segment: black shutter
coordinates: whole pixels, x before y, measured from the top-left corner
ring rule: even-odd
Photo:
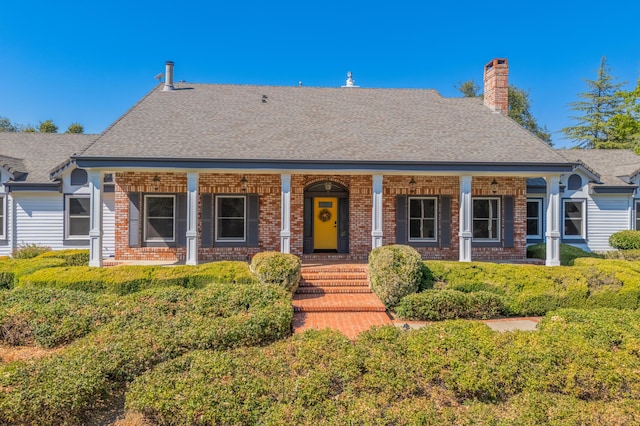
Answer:
[[[259,243],[258,235],[259,233],[258,224],[259,226],[259,199],[257,194],[251,194],[247,196],[247,245],[250,247],[258,247]]]
[[[313,253],[314,238],[313,233],[313,222],[314,218],[313,211],[313,198],[305,197],[304,200],[304,222],[303,226],[304,228],[304,232],[303,253]]]
[[[339,198],[338,201],[338,253],[349,253],[349,200],[346,198]]]
[[[186,247],[187,214],[187,194],[177,194],[176,201],[177,205],[176,206],[176,232],[177,234],[175,239],[177,247]]]
[[[514,248],[514,196],[505,196],[504,199],[504,248]]]
[[[212,247],[213,225],[212,195],[213,194],[201,194],[201,206],[202,210],[201,215],[201,247]]]
[[[449,248],[451,241],[451,196],[442,196],[440,199],[440,211],[441,217],[440,222],[440,242],[442,248]]]
[[[406,244],[408,239],[407,220],[407,195],[398,195],[396,198],[396,244]]]
[[[137,192],[128,193],[129,203],[129,227],[128,231],[129,237],[129,247],[140,247],[140,217],[141,197],[141,193]]]

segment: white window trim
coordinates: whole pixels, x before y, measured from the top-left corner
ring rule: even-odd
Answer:
[[[247,197],[242,195],[215,195],[215,204],[214,208],[215,212],[214,216],[215,238],[215,242],[225,243],[228,242],[247,242],[247,224],[248,220],[247,215]],[[225,198],[241,198],[244,200],[243,205],[243,210],[244,230],[242,239],[238,238],[226,238],[218,236],[219,225],[218,218],[218,200]]]
[[[426,197],[412,196],[408,197],[407,210],[407,223],[406,227],[408,235],[407,236],[407,240],[410,242],[437,242],[438,230],[438,201],[437,197]],[[411,235],[411,224],[410,226],[411,217],[410,213],[411,209],[411,200],[426,200],[434,200],[434,238],[412,238]],[[420,219],[426,219],[421,217]]]
[[[7,207],[8,198],[6,193],[2,193],[1,192],[0,197],[3,201],[2,202],[2,207],[0,210],[2,214],[2,220],[0,224],[1,228],[0,230],[1,236],[0,234],[0,239],[3,240],[7,239],[7,217],[8,205]]]
[[[145,194],[144,196],[143,229],[143,236],[144,242],[175,242],[176,238],[176,195],[165,195]],[[148,198],[169,198],[173,199],[173,215],[172,219],[173,225],[172,238],[148,238],[147,234],[148,212]],[[164,218],[168,219],[169,217]]]
[[[582,240],[586,239],[586,200],[582,199],[576,199],[566,198],[562,200],[562,231],[563,239],[567,239]],[[566,218],[565,214],[566,210],[565,204],[569,202],[574,203],[581,204],[581,226],[580,235],[565,235],[565,224]]]
[[[473,224],[476,220],[475,213],[473,210],[474,201],[483,200],[497,200],[497,223],[496,238],[473,238],[472,240],[475,242],[497,242],[501,241],[501,228],[502,224],[501,219],[501,197],[473,197],[471,203],[472,213],[471,217],[472,219],[472,235],[473,233]],[[484,220],[489,220],[490,224],[491,224],[493,218],[491,217],[489,218],[481,218]]]
[[[526,237],[536,239],[542,239],[542,233],[543,225],[542,227],[543,213],[542,209],[543,205],[543,198],[527,198],[526,201],[527,203],[534,202],[538,204],[538,233],[536,234],[527,234]],[[526,220],[528,221],[529,217],[527,214]]]
[[[73,198],[78,198],[91,199],[89,194],[84,195],[76,194],[69,194],[65,196],[65,212],[64,216],[65,222],[65,240],[89,240],[89,234],[83,235],[70,235],[70,220],[71,219],[70,212],[70,200]],[[85,216],[74,216],[77,218],[90,218],[90,213]]]

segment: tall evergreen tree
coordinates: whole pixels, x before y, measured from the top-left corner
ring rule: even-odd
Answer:
[[[613,142],[608,122],[610,118],[618,114],[622,113],[623,101],[619,93],[619,89],[623,83],[614,83],[605,57],[603,55],[596,80],[585,79],[588,87],[587,91],[580,93],[579,96],[582,100],[570,104],[572,110],[580,113],[580,115],[570,117],[578,123],[573,126],[567,127],[561,130],[568,138],[576,142],[576,146],[582,148],[601,148],[608,147]]]
[[[529,99],[529,92],[515,86],[509,85],[508,90],[508,116],[525,128],[552,146],[551,136],[546,126],[540,126],[530,111],[531,107],[531,103]],[[482,97],[481,88],[472,80],[461,82],[456,85],[456,89],[462,93],[464,97]]]

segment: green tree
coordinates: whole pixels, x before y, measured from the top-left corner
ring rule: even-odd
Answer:
[[[25,125],[27,126],[22,127],[22,132],[30,133],[34,133],[36,132],[36,128],[34,126],[30,125]]]
[[[58,126],[54,124],[55,123],[51,120],[47,120],[39,123],[39,127],[38,128],[40,133],[57,133],[58,129]]]
[[[472,79],[464,82],[460,82],[456,85],[454,87],[463,94],[463,97],[479,97],[483,95],[480,93],[481,87],[475,83],[476,82]]]
[[[607,132],[609,136],[609,141],[597,144],[596,148],[611,148],[634,149],[640,153],[640,78],[635,88],[631,90],[617,92],[622,100],[622,105],[621,112],[611,117],[607,123]]]
[[[540,126],[530,111],[531,107],[531,102],[529,98],[529,92],[511,85],[508,88],[508,116],[535,135],[546,142],[551,145],[551,136],[546,126]],[[480,92],[481,88],[472,79],[464,82],[459,82],[455,87],[462,93],[464,97],[480,97],[484,96]]]
[[[77,123],[71,123],[65,133],[70,133],[81,134],[84,132],[84,128],[81,124]]]
[[[570,104],[572,110],[580,113],[580,115],[570,117],[578,124],[561,129],[567,138],[576,142],[576,146],[582,148],[602,148],[609,147],[615,142],[609,120],[616,115],[623,113],[623,101],[619,89],[624,83],[614,83],[606,59],[603,55],[596,80],[586,79],[587,91],[580,93],[579,96],[582,100]]]
[[[19,131],[20,127],[20,126],[16,124],[11,122],[8,118],[4,117],[0,117],[0,132],[15,132]]]

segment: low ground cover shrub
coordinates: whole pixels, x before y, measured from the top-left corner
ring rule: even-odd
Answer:
[[[62,259],[51,258],[47,259],[30,258],[28,259],[8,259],[0,260],[0,289],[10,289],[19,283],[20,278],[42,269],[56,267],[64,264],[66,262]]]
[[[428,288],[432,285],[425,273],[425,268],[420,255],[414,248],[402,245],[389,245],[374,249],[369,255],[369,275],[372,289],[387,307],[395,306],[403,297],[416,292],[421,289]]]
[[[14,249],[11,256],[15,259],[29,259],[34,258],[46,252],[51,251],[50,247],[37,244],[33,243],[34,244],[29,243],[27,244],[21,244],[18,248]]]
[[[128,382],[157,364],[197,349],[220,349],[264,345],[289,335],[291,331],[292,310],[290,294],[276,286],[252,285],[214,284],[202,289],[185,289],[177,287],[150,289],[119,298],[113,305],[113,319],[86,337],[76,341],[57,354],[34,362],[14,363],[0,366],[0,424],[85,424],[89,415],[103,404],[114,392],[121,391]]]
[[[224,283],[243,284],[256,282],[245,262],[233,262],[228,261],[208,263],[196,266],[179,266],[173,267],[151,266],[121,266],[109,268],[71,267],[61,267],[38,271],[22,278],[20,285],[26,287],[48,287],[125,295],[149,288],[166,287],[175,285],[186,288],[201,288],[210,283]]]
[[[85,292],[53,289],[15,289],[11,291],[0,293],[0,342],[7,345],[34,345],[47,348],[69,343],[94,331],[112,318],[112,306],[114,299]]]
[[[475,424],[590,424],[595,419],[634,424],[640,417],[640,359],[637,355],[640,317],[637,312],[623,311],[621,318],[607,323],[607,318],[617,317],[617,311],[582,311],[562,310],[547,316],[538,332],[496,333],[479,322],[447,321],[406,333],[394,327],[381,327],[361,334],[353,345],[335,331],[310,331],[262,348],[245,348],[229,351],[197,351],[164,363],[134,380],[126,397],[126,407],[131,412],[142,413],[155,424]]]
[[[561,265],[568,266],[573,265],[574,260],[578,258],[589,257],[599,258],[603,256],[597,253],[587,252],[579,248],[566,244],[560,244],[560,259]],[[546,244],[536,244],[527,247],[527,257],[529,258],[546,259]]]
[[[634,249],[632,250],[614,250],[608,251],[603,254],[606,259],[619,259],[623,260],[636,261],[640,260],[640,249]]]
[[[640,230],[624,230],[613,233],[609,238],[609,245],[614,248],[621,250],[636,250],[640,249]]]
[[[64,250],[49,251],[41,254],[36,257],[41,259],[48,258],[59,258],[65,260],[65,266],[87,266],[89,262],[89,250],[81,249],[70,249]]]
[[[276,252],[262,252],[257,254],[252,258],[251,265],[251,270],[256,276],[259,282],[265,284],[276,284],[293,293],[297,290],[300,281],[302,265],[300,259],[295,255]]]

